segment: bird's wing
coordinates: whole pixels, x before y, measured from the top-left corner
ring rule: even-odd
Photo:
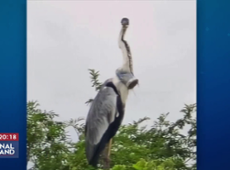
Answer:
[[[101,145],[101,141],[103,137],[103,136],[108,129],[110,124],[114,121],[117,111],[117,100],[118,96],[116,92],[115,92],[113,88],[104,86],[101,90],[100,90],[93,102],[89,111],[88,116],[86,122],[86,152],[87,158],[90,163],[90,160],[94,159],[96,153],[94,152],[98,152],[98,145]],[[99,146],[101,147],[100,151],[104,146]],[[104,140],[103,145],[104,145],[105,141]]]

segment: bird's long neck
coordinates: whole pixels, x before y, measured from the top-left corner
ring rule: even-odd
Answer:
[[[119,92],[119,94],[120,94],[123,105],[125,106],[126,102],[129,92],[128,88],[127,87],[124,83],[121,82],[117,76],[115,76],[112,81],[113,81],[113,83],[116,87]]]
[[[122,26],[119,36],[118,44],[119,42],[119,48],[121,49],[123,57],[123,64],[121,68],[118,68],[122,71],[129,72],[133,73],[133,68],[132,57],[130,48],[128,44],[124,39],[125,34],[128,26]]]

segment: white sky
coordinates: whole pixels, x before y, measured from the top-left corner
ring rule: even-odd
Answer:
[[[179,112],[185,104],[191,104],[196,102],[196,1],[111,1],[37,1],[29,0],[27,6],[28,10],[27,17],[27,32],[28,42],[27,46],[28,80],[28,100],[38,100],[42,109],[49,110],[53,110],[60,115],[60,120],[68,120],[71,118],[86,117],[89,107],[83,103],[90,98],[95,97],[96,93],[91,86],[88,70],[86,69],[92,68],[100,71],[101,75],[100,80],[104,82],[105,80],[114,76],[115,70],[122,64],[122,57],[120,49],[118,47],[118,36],[121,26],[120,22],[123,17],[128,17],[130,20],[130,26],[127,31],[126,38],[130,46],[133,57],[134,69],[135,76],[140,80],[140,86],[135,88],[134,92],[130,92],[126,108],[126,114],[123,123],[127,123],[140,118],[147,116],[154,120],[162,113],[170,112],[170,119],[175,120],[182,116]],[[76,139],[75,131],[69,130],[74,140]]]

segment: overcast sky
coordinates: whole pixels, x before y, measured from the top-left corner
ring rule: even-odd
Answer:
[[[162,113],[171,112],[170,119],[175,120],[182,116],[179,112],[185,104],[191,104],[196,102],[196,1],[128,1],[124,2],[118,1],[113,2],[101,1],[37,1],[29,0],[27,6],[28,10],[27,21],[27,33],[28,43],[27,48],[28,78],[28,100],[38,100],[42,109],[55,111],[59,115],[61,120],[68,120],[71,118],[86,117],[89,107],[84,104],[89,98],[95,97],[96,93],[91,86],[88,69],[92,68],[100,71],[101,75],[100,80],[104,82],[107,79],[113,77],[116,69],[121,66],[122,60],[121,50],[118,47],[118,36],[121,26],[120,22],[123,17],[128,17],[130,20],[130,26],[127,31],[126,39],[130,46],[133,57],[134,71],[135,76],[139,79],[140,86],[135,87],[134,92],[131,91],[127,102],[125,119],[123,123],[127,123],[140,118],[147,116],[154,120]],[[74,131],[70,129],[73,139],[77,139]]]

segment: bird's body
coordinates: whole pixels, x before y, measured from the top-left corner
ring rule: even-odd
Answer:
[[[87,140],[86,155],[90,165],[96,166],[98,162],[99,157],[102,151],[104,150],[105,146],[109,141],[116,133],[123,119],[124,115],[124,103],[122,102],[122,98],[119,91],[117,89],[116,85],[113,84],[113,81],[106,81],[95,98],[91,106],[86,123],[86,137],[91,140]],[[93,122],[90,120],[94,120]]]
[[[116,70],[116,75],[112,78],[105,81],[92,103],[86,120],[86,127],[85,131],[86,141],[86,153],[87,159],[90,165],[96,167],[100,156],[106,145],[114,136],[118,130],[122,122],[124,115],[125,111],[125,107],[128,95],[130,89],[134,88],[138,81],[133,74],[131,52],[130,54],[130,49],[127,49],[127,42],[125,42],[123,38],[128,25],[127,19],[123,19],[122,28],[119,38],[119,46],[122,50],[123,56],[124,61],[122,67]]]

